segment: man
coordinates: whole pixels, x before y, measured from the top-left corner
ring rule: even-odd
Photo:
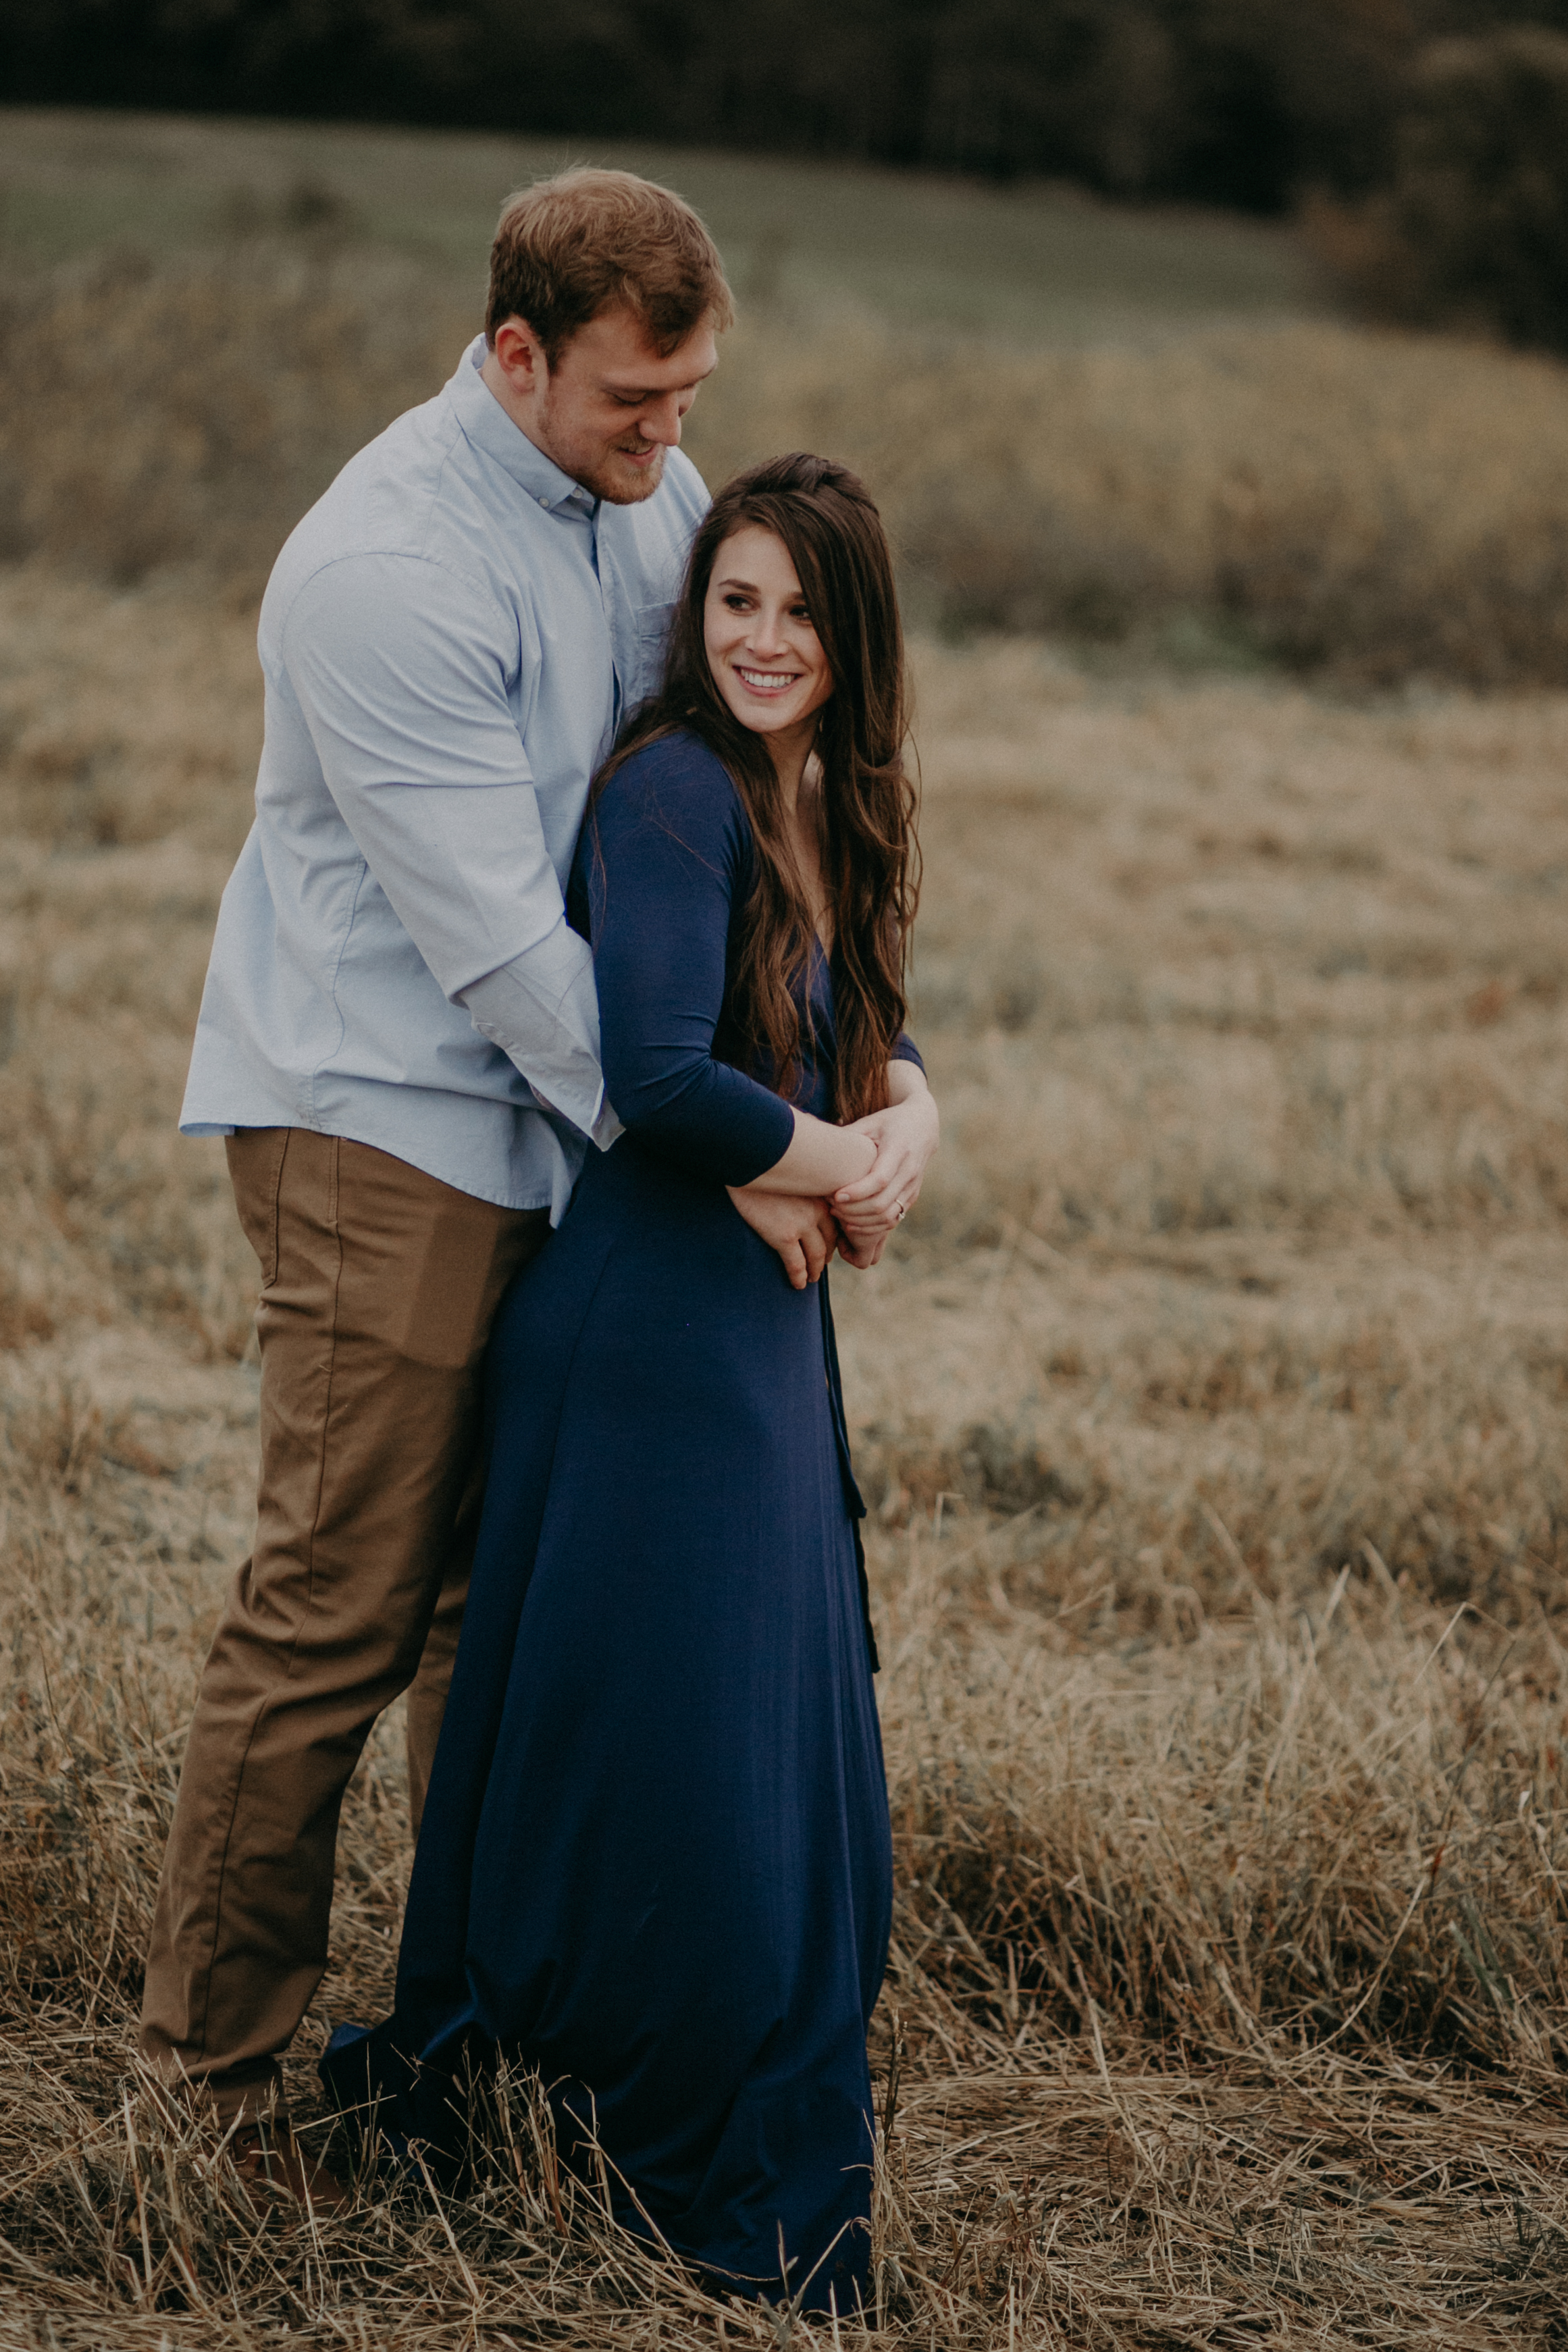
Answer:
[[[603,1095],[591,954],[565,921],[562,894],[591,780],[623,714],[651,687],[705,488],[679,448],[682,423],[733,312],[719,257],[696,215],[670,193],[621,173],[575,171],[536,185],[504,208],[493,249],[486,330],[440,394],[362,450],[290,537],[275,567],[260,615],[266,722],[254,826],[223,899],[181,1123],[185,1133],[225,1133],[240,1220],[260,1259],[261,1465],[256,1549],[237,1576],[203,1676],[159,1892],[144,1999],[142,2047],[165,2077],[200,2085],[254,2176],[307,2183],[279,2105],[279,2063],[323,1972],[341,1798],[376,1714],[407,1688],[410,1795],[416,1827],[456,1647],[479,1502],[476,1448],[479,1360],[500,1295],[560,1218],[588,1142],[609,1149],[619,1127]],[[798,1285],[820,1272],[835,1234],[823,1203],[735,1196]]]

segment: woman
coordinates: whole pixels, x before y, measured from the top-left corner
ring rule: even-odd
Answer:
[[[868,1264],[907,1206],[935,1135],[895,1145],[876,1114],[925,1091],[917,1055],[902,1034],[904,961],[916,894],[912,791],[903,771],[903,654],[889,558],[876,510],[855,476],[821,459],[794,456],[740,477],[720,494],[695,541],[661,694],[637,716],[600,780],[574,872],[572,916],[595,944],[606,1087],[627,1133],[588,1164],[558,1235],[508,1297],[490,1343],[489,1479],[465,1625],[411,1884],[393,2018],[334,2035],[321,2071],[340,2099],[378,2097],[380,2124],[438,2147],[461,2142],[453,2083],[499,2044],[539,2070],[553,2101],[562,2155],[593,2178],[590,2134],[605,2155],[616,2211],[716,2279],[849,2309],[866,2275],[872,2135],[865,2032],[886,1962],[891,1862],[865,1587],[826,1283],[793,1286],[725,1189],[834,1198],[846,1256]]]

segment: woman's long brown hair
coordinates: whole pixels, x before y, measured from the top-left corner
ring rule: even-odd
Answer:
[[[795,1093],[801,1067],[801,1007],[813,929],[812,909],[789,842],[782,788],[765,740],[732,716],[714,682],[705,649],[704,606],[717,552],[735,531],[755,524],[775,534],[788,551],[833,677],[833,691],[819,713],[815,750],[823,770],[823,877],[831,908],[837,1059],[833,1108],[844,1122],[887,1105],[887,1063],[905,1020],[908,944],[920,889],[915,790],[903,763],[908,716],[903,642],[890,555],[877,509],[858,478],[842,464],[793,453],[740,473],[716,495],[692,545],[659,691],[629,719],[595,789],[642,745],[681,728],[696,732],[725,764],[749,817],[755,844],[754,878],[743,915],[734,982],[734,1012],[740,1025],[769,1060],[780,1093]]]

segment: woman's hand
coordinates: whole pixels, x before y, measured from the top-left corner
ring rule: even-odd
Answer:
[[[889,1066],[889,1107],[853,1123],[844,1133],[867,1136],[876,1148],[876,1160],[867,1176],[841,1187],[828,1197],[841,1233],[855,1249],[843,1252],[851,1264],[860,1265],[876,1262],[858,1254],[868,1243],[885,1238],[919,1196],[923,1174],[940,1138],[938,1111],[922,1073],[911,1063],[899,1061]]]
[[[800,1291],[817,1280],[837,1248],[842,1246],[840,1234],[826,1202],[820,1199],[762,1192],[753,1187],[727,1188],[731,1200],[740,1215],[778,1255],[791,1286]]]

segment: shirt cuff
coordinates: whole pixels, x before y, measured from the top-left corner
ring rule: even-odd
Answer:
[[[605,1150],[622,1130],[605,1098],[600,1059],[599,1020],[591,950],[563,917],[551,931],[505,965],[472,982],[458,996],[477,1029],[508,1055],[542,1104],[558,1113]]]
[[[590,1139],[602,1150],[607,1150],[625,1130],[624,1127],[606,1097],[598,1118],[587,1131]]]

